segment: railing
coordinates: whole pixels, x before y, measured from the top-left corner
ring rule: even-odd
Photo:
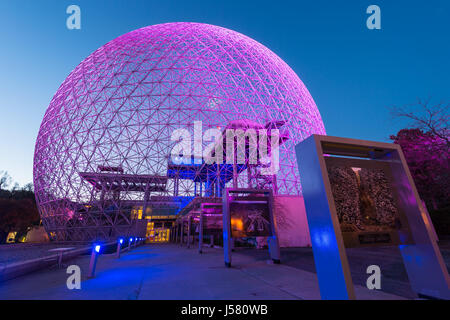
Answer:
[[[92,250],[92,246],[87,246],[82,248],[68,251],[62,251],[58,253],[39,258],[2,265],[0,265],[0,282],[6,281],[26,274],[47,267],[54,265],[61,267],[63,261],[68,261],[80,255],[85,254],[90,254]],[[116,241],[105,244],[105,246],[115,245]]]

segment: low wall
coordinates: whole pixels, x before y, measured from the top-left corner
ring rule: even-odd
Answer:
[[[82,248],[54,254],[39,258],[23,261],[6,264],[0,264],[0,283],[41,269],[54,265],[56,265],[61,262],[66,262],[78,256],[85,254],[90,254],[92,250],[92,246],[87,246]],[[115,246],[117,242],[111,242],[104,245],[104,247]],[[60,260],[60,256],[62,253],[62,259]]]

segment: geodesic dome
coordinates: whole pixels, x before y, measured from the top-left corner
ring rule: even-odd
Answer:
[[[138,29],[117,38],[98,49],[76,67],[58,89],[46,112],[39,131],[34,155],[34,184],[38,206],[46,230],[58,239],[78,240],[112,236],[117,225],[130,225],[132,217],[128,211],[132,211],[145,188],[152,188],[151,196],[167,196],[190,197],[198,190],[194,180],[178,178],[168,175],[169,155],[174,143],[170,138],[174,130],[182,128],[192,131],[194,121],[202,121],[203,129],[224,128],[234,121],[251,121],[265,127],[269,123],[281,123],[289,139],[279,147],[280,169],[276,176],[278,194],[297,194],[301,193],[294,146],[312,134],[325,134],[324,127],[318,110],[306,87],[290,67],[265,46],[239,33],[212,25],[196,23],[168,23]],[[248,187],[251,182],[244,172],[239,175],[240,187]]]

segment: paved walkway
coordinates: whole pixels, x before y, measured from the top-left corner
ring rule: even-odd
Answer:
[[[313,273],[284,265],[276,265],[239,253],[233,253],[233,267],[229,269],[224,266],[222,249],[206,248],[201,256],[194,248],[189,249],[172,244],[161,244],[159,245],[145,245],[123,254],[120,259],[115,259],[114,255],[102,255],[98,261],[96,278],[88,279],[89,256],[81,256],[68,263],[80,265],[82,272],[81,290],[69,290],[66,286],[67,275],[65,269],[51,268],[20,277],[0,284],[0,299],[200,299],[234,299],[238,300],[251,299],[320,299],[316,275]],[[403,299],[401,297],[379,291],[369,290],[360,286],[356,286],[357,297],[361,299]]]

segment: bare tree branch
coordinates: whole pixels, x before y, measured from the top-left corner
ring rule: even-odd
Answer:
[[[403,106],[394,106],[391,110],[391,115],[398,118],[405,118],[411,120],[411,126],[422,130],[425,132],[430,132],[444,141],[447,147],[450,147],[450,134],[449,125],[450,117],[449,113],[450,107],[450,103],[446,102],[441,102],[434,105],[430,104],[431,99],[423,100],[418,98],[418,102],[415,104]]]

